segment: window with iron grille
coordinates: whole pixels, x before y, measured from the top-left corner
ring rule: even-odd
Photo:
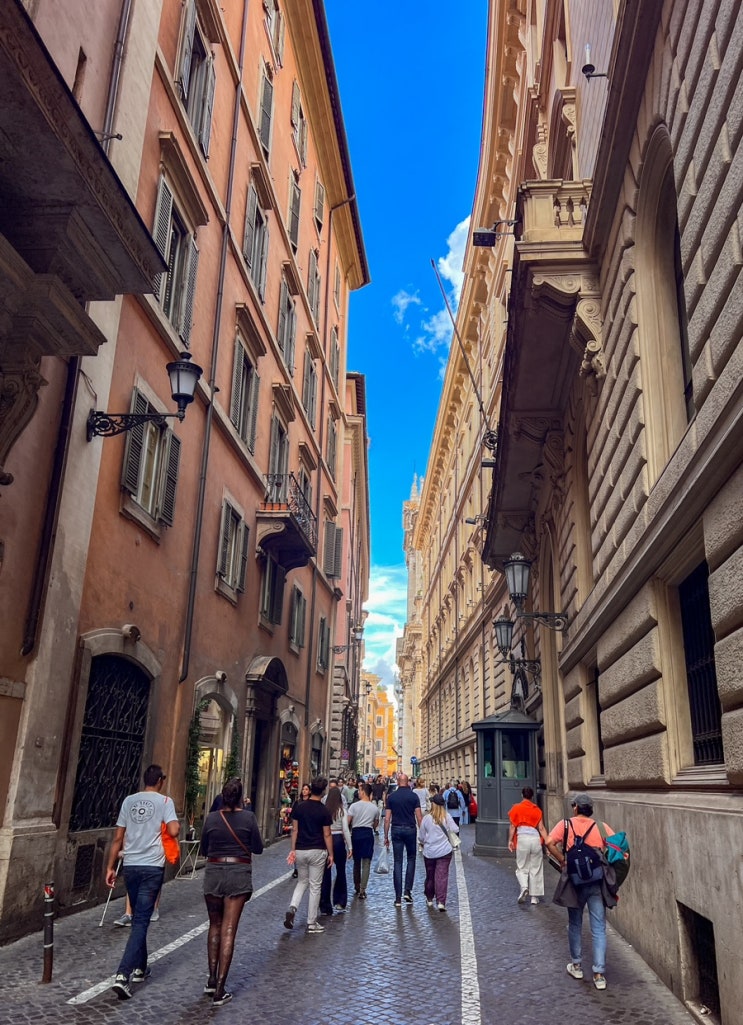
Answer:
[[[180,454],[180,441],[164,423],[150,422],[135,426],[126,435],[121,485],[134,501],[153,521],[169,526],[173,524]],[[159,412],[139,389],[134,389],[130,411],[139,414],[149,414]]]
[[[265,297],[266,273],[269,241],[268,214],[261,208],[256,187],[251,183],[248,188],[243,246],[243,255],[251,278],[262,301]]]
[[[714,652],[715,641],[710,614],[708,580],[709,572],[707,563],[703,562],[679,585],[679,594],[692,734],[694,759],[694,765],[718,764],[724,762],[721,725],[721,707],[717,685]]]
[[[230,418],[239,435],[250,451],[254,453],[258,407],[258,397],[260,378],[254,365],[240,338],[236,338],[235,346],[230,413]]]
[[[249,529],[241,514],[229,501],[225,500],[223,504],[217,565],[217,576],[228,588],[239,593],[244,592],[248,559]]]

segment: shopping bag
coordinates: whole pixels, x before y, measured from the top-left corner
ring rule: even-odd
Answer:
[[[374,871],[378,874],[389,874],[389,852],[387,847],[383,847],[381,851]]]

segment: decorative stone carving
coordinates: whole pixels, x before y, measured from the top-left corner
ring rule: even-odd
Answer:
[[[606,369],[602,345],[602,326],[600,314],[601,308],[598,298],[586,298],[579,301],[576,307],[573,328],[573,336],[583,353],[579,373],[586,381],[590,393],[595,395],[598,388],[598,382],[606,377]]]
[[[32,418],[38,402],[38,389],[47,383],[39,372],[40,358],[18,363],[5,363],[0,371],[0,485],[12,484],[13,476],[2,468],[14,443]]]
[[[545,180],[547,176],[548,142],[548,134],[547,125],[540,120],[537,126],[536,131],[537,141],[532,150],[534,166],[540,180]]]

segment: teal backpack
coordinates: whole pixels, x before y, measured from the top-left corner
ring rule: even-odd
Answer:
[[[630,869],[630,847],[626,832],[622,831],[606,836],[602,823],[597,822],[602,837],[606,845],[605,856],[608,863],[614,868],[617,888],[621,886],[627,877]]]

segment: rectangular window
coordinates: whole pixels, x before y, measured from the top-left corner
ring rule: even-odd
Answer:
[[[333,292],[335,305],[337,309],[340,309],[341,291],[341,276],[340,269],[337,262],[335,266],[334,283],[334,288]]]
[[[271,136],[271,129],[273,110],[273,84],[269,76],[267,67],[264,66],[261,87],[259,128],[259,138],[266,157],[269,155]]]
[[[336,424],[332,416],[328,416],[328,427],[326,457],[327,466],[331,476],[335,479],[336,475],[336,456],[337,434]]]
[[[308,275],[307,290],[308,301],[316,324],[319,328],[320,293],[321,289],[321,277],[319,271],[318,252],[314,249],[310,251]]]
[[[329,665],[330,647],[330,629],[325,617],[320,617],[318,632],[318,646],[317,665],[318,671],[322,672],[326,671]]]
[[[286,571],[270,554],[265,556],[264,570],[260,598],[260,613],[262,617],[272,624],[280,625],[282,621],[283,599]]]
[[[209,155],[209,146],[216,80],[214,58],[208,47],[208,41],[198,18],[195,0],[188,0],[185,8],[177,79],[183,101],[190,121],[205,157]]]
[[[163,423],[152,422],[139,425],[127,432],[122,472],[121,486],[142,509],[154,520],[168,526],[173,524],[180,452],[180,440]],[[158,412],[149,402],[143,393],[134,389],[131,412],[141,414]]]
[[[717,685],[714,655],[714,633],[711,620],[708,583],[709,570],[707,563],[703,562],[680,584],[679,591],[694,757],[694,765],[721,764],[724,760],[721,726],[721,708]]]
[[[310,477],[304,467],[301,467],[298,474],[299,489],[306,503],[307,508],[311,510],[312,506],[312,487]]]
[[[243,255],[251,278],[262,301],[265,297],[266,273],[269,237],[267,213],[261,208],[255,186],[250,183],[247,196],[245,226],[243,245]]]
[[[263,0],[263,6],[265,14],[265,27],[276,63],[281,66],[283,62],[283,58],[285,35],[285,23],[277,0]]]
[[[339,388],[340,358],[340,349],[338,333],[338,329],[335,325],[331,330],[330,339],[330,367],[331,377],[337,391]]]
[[[235,350],[230,411],[230,418],[238,433],[247,446],[250,452],[254,452],[255,445],[258,404],[259,375],[242,343],[238,337],[235,344]]]
[[[379,714],[376,718],[376,723],[378,727],[381,727],[383,724],[382,716]]]
[[[295,336],[296,332],[296,312],[295,303],[290,293],[286,280],[282,279],[280,290],[279,315],[277,334],[277,340],[283,356],[284,362],[291,376],[294,370]]]
[[[382,750],[382,741],[380,740],[376,740],[375,745],[375,749],[379,754]]]
[[[269,471],[267,479],[267,493],[269,502],[282,504],[286,502],[287,493],[289,446],[288,430],[279,418],[274,416],[271,422],[271,433],[269,457]]]
[[[294,81],[292,89],[291,116],[292,134],[295,147],[302,168],[307,165],[307,149],[308,127],[306,117],[302,106],[300,89],[298,83]]]
[[[163,274],[159,275],[154,283],[154,293],[167,317],[185,345],[189,345],[193,315],[195,287],[199,253],[195,243],[195,233],[191,232],[175,203],[173,192],[165,178],[161,177],[158,188],[153,235],[156,244],[169,269]]]
[[[223,504],[217,567],[217,574],[227,587],[240,593],[244,592],[248,557],[249,529],[239,511],[225,500]]]
[[[290,174],[288,234],[293,251],[296,253],[298,247],[299,233],[300,205],[301,203],[301,190],[295,178],[294,173]]]
[[[336,526],[333,521],[327,520],[325,526],[325,540],[323,556],[323,571],[329,578],[339,578],[342,574],[343,529]]]
[[[289,639],[292,644],[299,648],[304,647],[305,643],[306,599],[298,587],[294,586],[292,590],[291,612],[289,634]]]
[[[317,379],[317,373],[314,362],[309,352],[310,351],[306,351],[304,357],[304,363],[302,397],[302,405],[314,430],[316,419]]]
[[[314,217],[318,232],[322,229],[324,219],[325,203],[325,189],[321,182],[317,180],[315,186],[314,212]]]

